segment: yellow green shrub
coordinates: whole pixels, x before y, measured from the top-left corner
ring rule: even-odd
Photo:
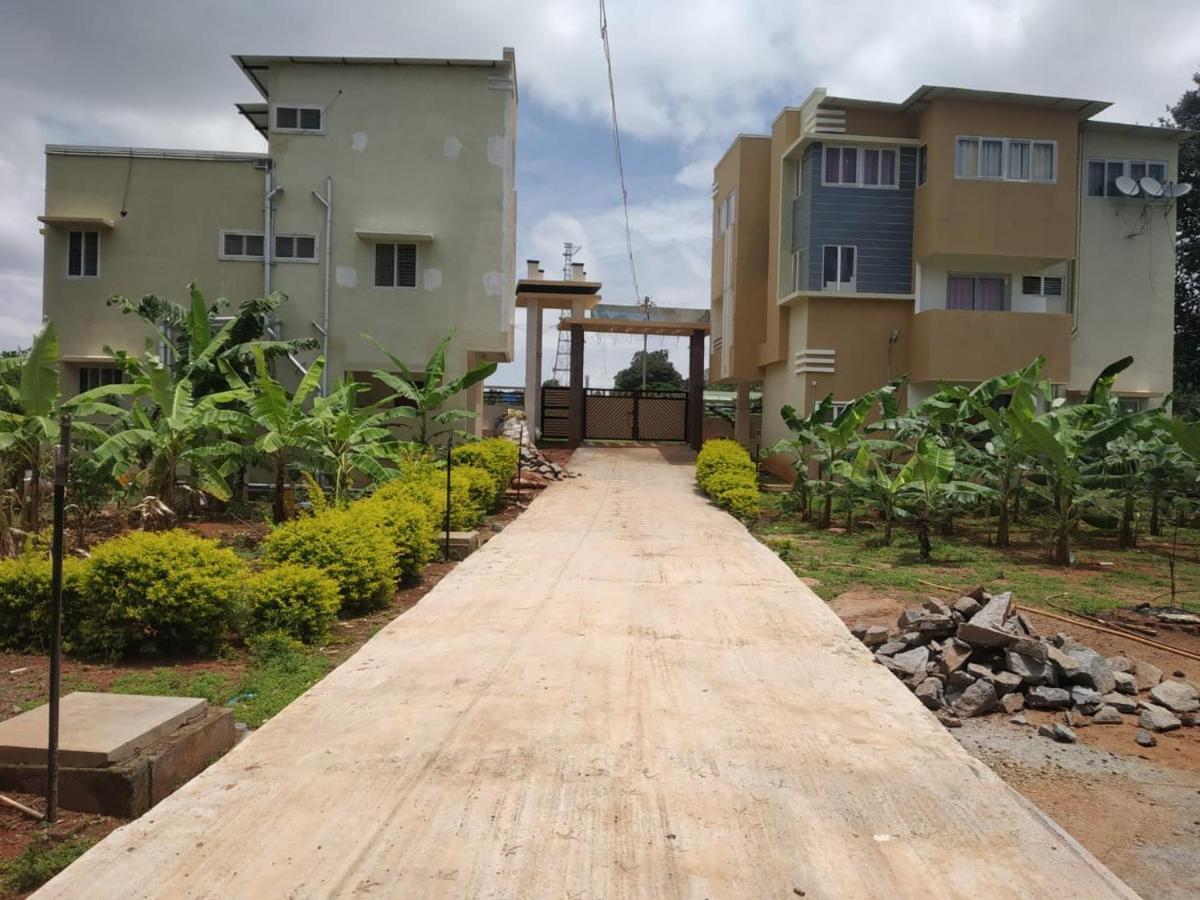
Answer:
[[[714,498],[719,506],[740,519],[748,519],[758,515],[761,510],[761,501],[760,494],[756,486],[742,486],[738,487],[732,487],[720,493]]]
[[[498,508],[517,469],[519,450],[516,444],[503,438],[489,438],[457,446],[452,453],[456,465],[460,464],[481,467],[491,475],[493,484],[492,498],[484,509],[491,510]]]
[[[378,514],[359,503],[344,509],[330,509],[317,515],[302,517],[285,523],[272,531],[264,543],[264,559],[271,563],[293,563],[318,568],[337,584],[342,612],[353,613],[385,607],[391,599],[397,577],[393,537],[380,523]]]
[[[179,530],[160,532],[134,532],[96,546],[83,576],[74,649],[115,657],[130,653],[179,653],[212,654],[219,648],[236,615],[248,568],[236,554],[213,541]]]
[[[31,549],[19,557],[0,560],[0,650],[23,652],[41,652],[49,647],[51,592],[51,563],[46,553]],[[66,558],[63,569],[63,632],[65,642],[70,643],[75,629],[78,607],[78,596],[86,565],[82,560]]]
[[[728,473],[748,475],[753,480],[756,476],[756,467],[747,450],[735,441],[727,439],[714,439],[704,443],[697,457],[696,466],[696,479],[702,490],[709,494],[708,480],[718,473]]]
[[[402,581],[415,578],[436,553],[436,536],[438,526],[428,505],[404,493],[377,492],[373,495],[357,502],[350,507],[363,523],[372,522],[386,533],[394,554],[396,577]]]
[[[372,496],[397,497],[406,497],[424,504],[431,512],[437,529],[443,528],[446,509],[446,470],[429,463],[408,465],[401,474],[378,488]],[[458,466],[451,471],[450,509],[450,526],[452,530],[469,530],[475,528],[483,519],[486,509],[480,506],[472,494],[471,480],[473,476],[463,474]]]
[[[335,623],[341,602],[337,583],[319,569],[293,563],[281,563],[254,573],[247,582],[245,591],[249,630],[255,634],[282,632],[307,644],[315,644],[324,640]]]

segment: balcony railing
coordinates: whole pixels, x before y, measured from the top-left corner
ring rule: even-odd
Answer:
[[[1053,382],[1066,382],[1070,379],[1072,317],[1066,314],[932,309],[914,315],[910,348],[909,377],[912,382],[926,382],[940,380],[959,382],[976,382],[1026,365],[1040,354],[1048,359],[1043,375]]]

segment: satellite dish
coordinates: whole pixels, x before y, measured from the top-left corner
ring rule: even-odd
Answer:
[[[1118,192],[1127,197],[1135,196],[1138,192],[1138,184],[1133,178],[1123,175],[1115,178],[1114,185]]]
[[[1164,192],[1163,185],[1156,179],[1150,176],[1144,176],[1139,182],[1142,190],[1147,196],[1156,198],[1163,196]]]
[[[1192,184],[1188,183],[1169,183],[1164,186],[1164,195],[1173,199],[1184,196],[1191,192],[1192,188]]]

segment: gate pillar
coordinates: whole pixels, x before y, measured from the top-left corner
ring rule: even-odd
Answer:
[[[584,333],[582,325],[572,324],[570,328],[570,400],[568,438],[569,447],[576,448],[583,442],[584,436],[585,414],[584,408],[585,400],[584,371]]]
[[[692,448],[698,451],[703,443],[703,426],[704,416],[703,401],[704,379],[704,347],[705,333],[701,330],[694,330],[691,334],[689,344],[688,403],[687,414],[687,429],[688,441]]]

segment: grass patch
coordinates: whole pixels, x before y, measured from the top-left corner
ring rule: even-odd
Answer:
[[[993,592],[1012,590],[1018,602],[1037,606],[1052,603],[1088,613],[1146,602],[1167,605],[1171,586],[1168,562],[1170,535],[1155,539],[1143,534],[1140,547],[1122,551],[1112,536],[1089,530],[1082,531],[1074,545],[1081,565],[1067,570],[1047,562],[1047,542],[1036,525],[1014,529],[1012,546],[1002,549],[987,545],[988,523],[967,517],[956,522],[954,535],[933,534],[933,562],[919,563],[914,535],[898,525],[891,546],[882,546],[882,529],[864,518],[853,535],[819,530],[791,515],[769,514],[752,526],[754,532],[801,576],[817,579],[816,592],[828,601],[853,588],[877,588],[902,600],[917,601],[940,592],[923,581],[965,591],[980,583]],[[1200,531],[1180,528],[1176,562],[1177,606],[1193,609],[1200,605]],[[764,506],[779,510],[779,495],[763,494]],[[1113,563],[1112,568],[1098,569],[1091,566],[1100,560]],[[834,527],[843,524],[835,516]]]
[[[169,696],[202,697],[218,707],[233,702],[235,719],[255,729],[272,717],[318,681],[329,671],[330,663],[327,658],[280,634],[269,634],[254,640],[250,647],[250,666],[238,680],[224,673],[207,671],[193,672],[162,668],[122,675],[112,683],[110,691],[118,693]]]
[[[0,862],[0,887],[9,892],[20,893],[32,891],[59,873],[92,846],[97,841],[86,837],[77,837],[63,842],[54,842],[41,838],[31,843],[17,856],[6,862]]]

